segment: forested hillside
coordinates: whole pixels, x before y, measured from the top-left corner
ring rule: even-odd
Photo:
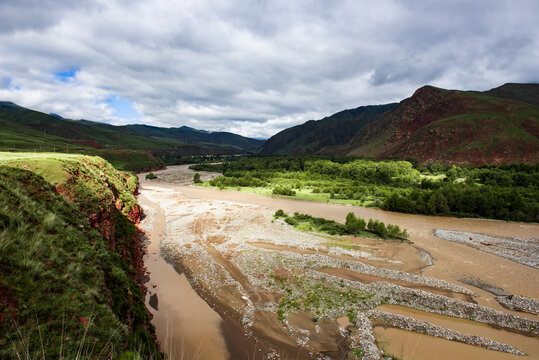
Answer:
[[[335,153],[339,146],[346,145],[357,132],[362,128],[375,120],[384,113],[393,109],[398,104],[386,104],[388,105],[367,106],[359,107],[355,109],[345,110],[318,121],[311,120],[301,125],[286,129],[273,136],[264,143],[259,152],[262,155],[320,154],[327,153]]]

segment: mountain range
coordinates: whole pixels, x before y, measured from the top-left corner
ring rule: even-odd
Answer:
[[[318,121],[312,121],[281,131],[267,140],[258,151],[260,155],[322,154],[332,154],[379,158],[415,159],[420,162],[440,162],[460,164],[511,163],[518,162],[535,163],[539,161],[539,84],[506,84],[485,92],[449,90],[428,86],[421,87],[410,97],[398,103],[372,106],[364,106],[340,112]]]
[[[201,151],[207,151],[212,147],[215,152],[232,153],[239,153],[253,150],[260,146],[263,141],[249,138],[226,132],[211,132],[193,129],[185,126],[177,128],[163,128],[145,125],[137,125],[117,126],[85,120],[75,120],[65,119],[55,114],[47,114],[25,108],[10,102],[0,102],[0,129],[3,134],[6,130],[12,133],[25,134],[27,143],[32,143],[33,137],[53,136],[75,144],[84,145],[95,148],[112,147],[140,149],[174,149],[186,144],[194,144],[201,145]],[[0,148],[16,147],[17,143],[10,143],[8,138],[4,137],[0,144]]]
[[[320,120],[314,120],[283,130],[265,141],[245,137],[227,132],[212,132],[185,127],[167,128],[145,125],[115,126],[92,121],[65,119],[55,114],[47,114],[25,108],[10,102],[0,102],[0,150],[49,151],[64,151],[97,154],[116,164],[130,163],[125,169],[134,170],[159,166],[159,158],[171,163],[184,156],[254,153],[265,155],[329,154],[379,158],[414,159],[422,163],[439,162],[462,164],[495,164],[521,162],[539,163],[539,84],[518,84],[510,83],[484,92],[449,90],[428,86],[421,87],[411,96],[398,103],[364,106],[342,111]],[[135,155],[145,159],[139,167],[132,164]]]
[[[164,163],[173,163],[186,156],[243,154],[254,150],[262,144],[262,140],[253,139],[226,132],[211,132],[193,129],[185,126],[177,128],[163,128],[145,125],[116,126],[87,120],[74,120],[66,119],[56,114],[47,114],[25,108],[11,102],[0,102],[0,151],[38,151],[82,153],[102,156],[121,169],[139,171],[162,167]]]

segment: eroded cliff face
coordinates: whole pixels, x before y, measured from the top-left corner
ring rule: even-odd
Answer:
[[[144,304],[146,275],[143,260],[144,252],[142,232],[135,225],[140,221],[141,211],[135,197],[138,186],[136,175],[119,172],[103,159],[96,157],[59,155],[52,159],[14,162],[5,167],[10,178],[1,180],[10,182],[4,186],[2,215],[6,207],[13,208],[0,223],[0,235],[9,240],[0,251],[0,313],[9,314],[23,331],[31,331],[36,318],[47,333],[47,342],[58,345],[66,332],[69,339],[78,339],[85,327],[89,327],[88,336],[108,356],[119,356],[125,351],[133,351],[145,358],[162,358],[161,354],[156,352],[155,332],[150,322],[151,316]],[[28,255],[32,258],[31,265],[41,270],[36,273],[13,269],[18,266],[26,267]],[[13,331],[4,317],[0,322],[0,331]],[[45,349],[49,357],[55,358],[58,346]],[[9,350],[0,341],[0,355]],[[64,350],[69,352],[70,346],[66,343]],[[12,245],[13,249],[7,252],[3,251]],[[107,340],[114,341],[115,345],[107,344]],[[9,256],[9,264],[2,263]],[[41,314],[39,309],[49,309]],[[10,279],[17,272],[19,277]],[[34,256],[27,254],[35,250]],[[53,168],[60,171],[50,172]]]
[[[147,289],[145,285],[147,278],[143,259],[144,253],[143,234],[136,225],[140,222],[142,212],[141,207],[137,204],[135,196],[138,192],[138,178],[133,174],[116,170],[107,162],[98,158],[85,158],[78,164],[64,164],[69,179],[64,183],[56,185],[55,189],[68,201],[76,203],[86,215],[89,223],[95,229],[108,241],[108,247],[120,255],[122,259],[130,268],[130,275],[138,284],[144,297]],[[144,324],[144,328],[150,328],[149,324]]]

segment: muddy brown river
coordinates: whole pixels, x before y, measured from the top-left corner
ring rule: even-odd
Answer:
[[[465,245],[443,240],[434,236],[434,229],[456,230],[505,237],[534,238],[539,237],[539,225],[521,223],[402,214],[373,209],[336,204],[310,202],[264,196],[233,191],[223,191],[190,185],[194,173],[185,166],[174,166],[162,171],[156,171],[157,180],[149,181],[139,174],[141,186],[139,201],[146,215],[141,225],[148,236],[148,254],[145,260],[150,276],[147,305],[154,316],[153,320],[161,346],[174,359],[246,359],[263,358],[264,347],[253,342],[243,329],[219,315],[194,289],[179,266],[174,267],[165,261],[160,254],[160,242],[174,231],[173,225],[167,222],[167,211],[174,207],[173,202],[197,201],[198,206],[208,206],[208,214],[225,202],[248,206],[254,217],[265,208],[274,211],[280,208],[289,213],[298,212],[343,222],[349,211],[365,219],[371,218],[398,225],[408,230],[413,246],[429,254],[433,264],[429,266],[412,266],[406,270],[468,288],[477,295],[474,299],[478,304],[506,313],[533,320],[539,320],[539,315],[507,310],[498,303],[492,293],[460,282],[465,278],[476,278],[500,288],[509,293],[539,300],[539,270]],[[454,359],[523,359],[523,357],[499,352],[398,329],[376,326],[374,333],[380,347],[389,353],[403,359]],[[539,338],[493,328],[487,325],[392,305],[384,305],[384,311],[408,316],[455,330],[487,337],[499,342],[511,345],[525,352],[528,359],[539,359]],[[219,175],[201,172],[203,181]],[[391,249],[385,248],[379,252],[387,255]],[[227,223],[221,223],[218,227],[226,227]]]

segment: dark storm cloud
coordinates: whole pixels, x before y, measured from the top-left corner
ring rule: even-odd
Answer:
[[[525,0],[507,1],[319,1],[312,0],[282,1],[249,0],[245,1],[157,0],[147,1],[3,0],[0,6],[0,98],[67,117],[92,119],[113,123],[142,122],[163,126],[186,125],[202,129],[235,131],[248,136],[266,137],[284,128],[312,119],[317,119],[346,108],[396,101],[408,96],[417,88],[428,83],[445,88],[486,89],[511,81],[537,81],[539,51],[538,2]],[[139,119],[125,119],[105,100],[115,96],[133,104],[135,112],[143,116]],[[67,82],[54,75],[71,69],[78,69]]]
[[[93,11],[97,5],[94,1],[82,0],[65,0],[61,1],[55,0],[2,0],[0,3],[0,33],[8,33],[16,31],[41,30],[58,24],[69,11]]]

